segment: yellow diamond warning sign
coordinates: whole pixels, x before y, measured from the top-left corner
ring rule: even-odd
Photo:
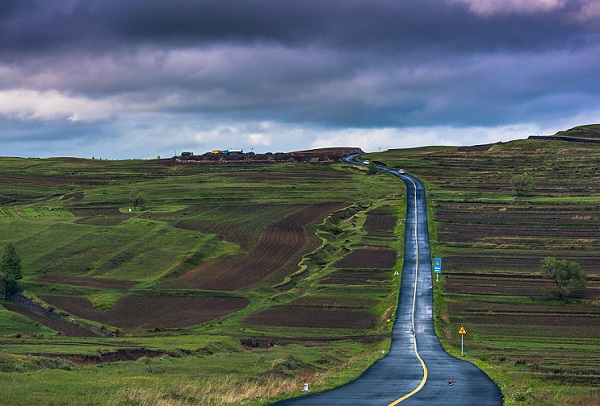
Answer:
[[[460,327],[458,334],[465,335],[467,334],[466,330],[463,325],[462,327],[461,325],[461,329]]]

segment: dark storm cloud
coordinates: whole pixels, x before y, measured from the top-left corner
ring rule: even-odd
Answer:
[[[557,44],[570,44],[576,46],[580,39],[574,26],[565,21],[566,14],[576,11],[578,2],[570,2],[569,6],[543,15],[504,15],[493,18],[481,18],[452,2],[443,0],[417,1],[358,1],[354,0],[325,2],[321,0],[288,1],[274,0],[218,1],[160,0],[134,1],[130,0],[70,1],[21,0],[8,2],[0,9],[2,24],[2,49],[19,52],[40,51],[55,51],[65,48],[95,46],[106,52],[110,49],[134,45],[167,46],[187,46],[217,43],[237,43],[270,42],[294,46],[303,46],[314,43],[338,49],[419,49],[425,46],[462,51],[503,49],[520,50],[544,49]]]
[[[0,114],[19,137],[43,135],[48,140],[93,133],[95,127],[100,139],[118,130],[140,137],[142,116],[148,137],[165,132],[195,134],[198,140],[244,132],[255,141],[267,143],[272,129],[301,127],[344,132],[348,128],[461,127],[490,127],[526,123],[546,123],[560,117],[590,117],[600,110],[598,73],[600,64],[600,9],[591,0],[381,0],[377,1],[267,0],[258,1],[124,0],[6,0],[0,3]],[[43,122],[52,129],[35,132],[33,123]],[[280,124],[262,126],[261,121]]]

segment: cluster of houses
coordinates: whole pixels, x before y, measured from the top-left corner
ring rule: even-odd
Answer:
[[[300,162],[331,163],[336,162],[347,156],[364,152],[359,148],[328,148],[291,152],[282,152],[258,154],[253,152],[245,152],[242,150],[213,150],[200,155],[196,155],[190,151],[183,152],[179,155],[172,158],[175,162],[182,163],[202,163],[235,162]]]

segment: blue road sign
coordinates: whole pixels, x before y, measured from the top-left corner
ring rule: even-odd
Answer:
[[[434,273],[436,273],[438,274],[442,272],[442,258],[434,258]]]

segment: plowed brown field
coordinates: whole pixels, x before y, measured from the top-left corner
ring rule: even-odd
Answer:
[[[383,237],[387,237],[392,236],[396,223],[396,218],[387,211],[388,210],[381,209],[371,210],[368,215],[363,228],[369,235]]]
[[[352,252],[336,263],[335,267],[339,268],[362,269],[390,269],[394,267],[396,259],[396,252],[389,249],[361,249]]]
[[[87,299],[78,297],[39,295],[40,299],[75,316],[96,321],[103,324],[120,328],[132,329],[137,328],[183,328],[199,324],[243,309],[250,303],[248,299],[239,297],[139,297],[129,296],[118,301],[110,310],[104,311],[96,309]]]
[[[307,245],[306,231],[302,228],[327,213],[340,207],[340,203],[323,203],[309,206],[297,213],[267,228],[260,241],[254,249],[245,257],[232,257],[220,258],[200,265],[174,280],[164,283],[163,287],[184,288],[230,291],[245,288],[257,283],[291,263],[298,263],[303,254],[310,248],[315,246],[309,241]]]
[[[356,329],[366,329],[374,327],[376,322],[376,315],[366,311],[351,310],[339,308],[323,308],[303,306],[295,306],[291,305],[271,308],[258,314],[248,317],[246,320],[247,324],[313,328],[333,328]]]
[[[389,282],[391,275],[391,271],[369,270],[340,270],[333,272],[320,280],[320,284],[360,285],[367,285],[377,283],[384,283]]]

